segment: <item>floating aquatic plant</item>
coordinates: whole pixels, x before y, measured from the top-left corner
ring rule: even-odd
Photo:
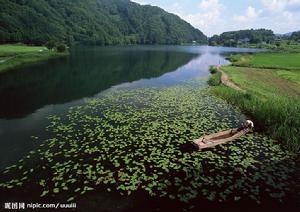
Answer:
[[[210,201],[239,201],[246,198],[251,199],[259,203],[263,195],[268,194],[269,198],[283,199],[293,184],[291,174],[295,167],[291,154],[283,150],[272,140],[263,135],[255,134],[245,136],[234,142],[210,150],[198,152],[184,151],[181,147],[193,139],[208,134],[237,126],[244,119],[241,114],[222,100],[213,96],[205,89],[201,88],[202,82],[194,81],[180,85],[162,88],[148,88],[112,90],[80,106],[70,108],[65,116],[49,116],[51,122],[47,129],[51,135],[48,139],[42,140],[37,136],[32,137],[41,143],[39,148],[31,152],[17,164],[9,167],[4,171],[0,186],[1,190],[20,189],[31,185],[39,189],[40,197],[63,195],[68,201],[72,201],[76,198],[89,192],[106,189],[107,192],[118,191],[122,194],[130,195],[139,190],[144,190],[152,196],[166,197],[175,200],[186,202],[204,198]]]

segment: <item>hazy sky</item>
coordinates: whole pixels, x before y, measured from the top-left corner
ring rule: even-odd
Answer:
[[[266,28],[271,29],[276,33],[283,33],[300,30],[300,0],[131,0],[143,4],[149,4],[163,8],[167,11],[178,15],[182,18],[190,23],[195,27],[199,29],[209,36],[222,33],[222,32],[240,29],[259,28]]]

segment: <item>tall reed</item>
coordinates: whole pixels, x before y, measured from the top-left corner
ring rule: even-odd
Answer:
[[[265,130],[275,139],[279,141],[285,145],[289,150],[295,152],[299,151],[300,147],[300,100],[292,98],[286,97],[277,97],[266,99],[261,99],[255,96],[250,93],[245,94],[227,87],[223,86],[212,87],[211,89],[213,93],[221,97],[240,108],[244,112],[253,118],[257,125],[261,128]]]

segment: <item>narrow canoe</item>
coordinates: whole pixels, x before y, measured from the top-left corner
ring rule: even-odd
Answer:
[[[206,136],[200,138],[193,141],[193,143],[199,150],[209,148],[215,147],[215,146],[223,144],[234,140],[237,139],[246,134],[250,131],[250,129],[246,129],[241,131],[238,131],[236,127],[235,129],[231,129],[226,131],[220,132]]]

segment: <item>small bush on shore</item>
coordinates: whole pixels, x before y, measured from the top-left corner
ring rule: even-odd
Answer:
[[[221,84],[221,72],[217,72],[211,75],[209,81],[208,79],[208,84],[211,86],[217,86]]]
[[[65,44],[60,44],[56,47],[58,52],[65,52],[66,50],[67,49]]]
[[[46,49],[53,50],[54,49],[56,45],[55,41],[49,41],[44,45],[48,48]]]
[[[211,74],[214,74],[218,72],[218,70],[216,66],[210,66],[210,70],[209,68]]]
[[[61,52],[66,52],[67,48],[67,46],[63,43],[58,43],[54,41],[49,41],[44,45],[50,50],[56,50],[58,52],[63,53]]]

